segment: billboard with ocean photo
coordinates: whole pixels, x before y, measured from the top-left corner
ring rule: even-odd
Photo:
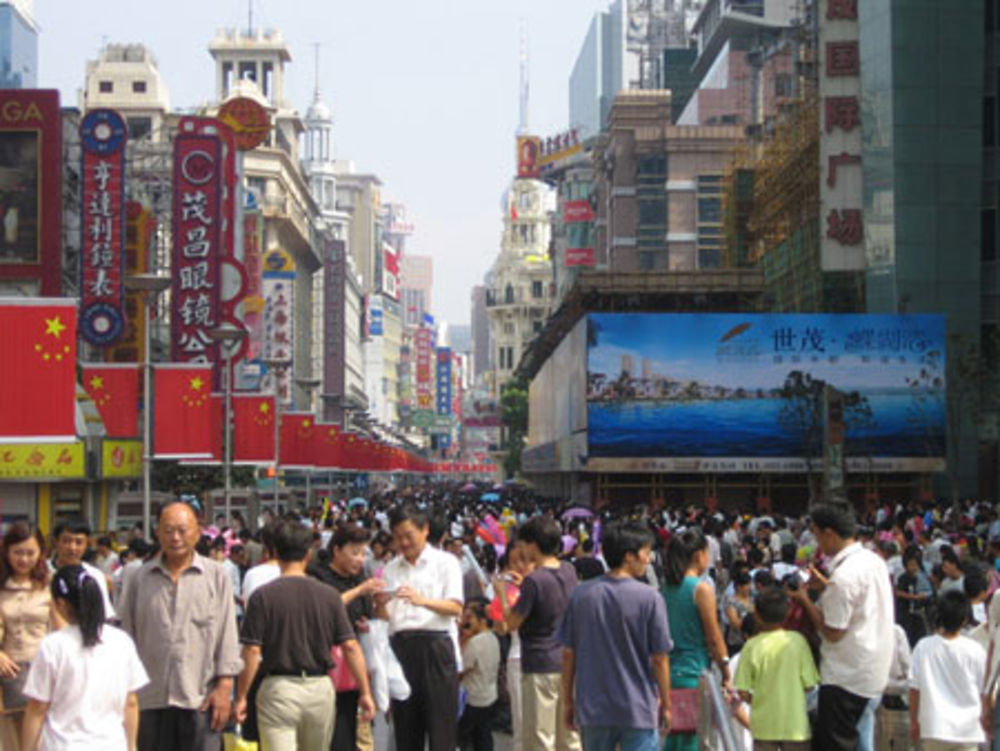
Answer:
[[[824,395],[834,389],[845,396],[846,451],[848,470],[941,471],[946,450],[945,320],[939,315],[825,314],[610,314],[590,314],[587,324],[587,385],[588,471],[800,471],[816,466],[822,451]]]

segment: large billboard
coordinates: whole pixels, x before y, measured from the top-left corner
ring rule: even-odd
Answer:
[[[591,314],[587,321],[587,383],[588,471],[625,472],[798,472],[821,469],[824,431],[823,414],[830,393],[847,399],[845,452],[847,468],[852,471],[942,471],[946,449],[945,323],[942,316],[923,315],[651,314]]]
[[[58,92],[53,90],[1,90],[0,95],[0,286],[7,290],[20,289],[36,295],[57,296],[61,294],[61,267],[62,229],[61,206],[62,169],[62,134]]]

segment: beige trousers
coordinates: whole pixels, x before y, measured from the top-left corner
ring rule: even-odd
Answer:
[[[561,684],[561,675],[557,673],[523,674],[521,679],[522,697],[522,735],[524,751],[581,751],[581,742],[577,732],[569,730],[564,721],[564,705]]]
[[[270,676],[264,679],[257,694],[258,723],[261,751],[312,751],[329,748],[334,726],[336,696],[331,679],[326,675],[313,677]]]
[[[975,744],[959,743],[928,739],[920,740],[920,747],[921,751],[976,751],[980,747]]]

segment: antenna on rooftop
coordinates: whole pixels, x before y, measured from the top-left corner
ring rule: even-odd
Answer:
[[[253,37],[253,0],[248,0],[248,37]]]
[[[320,50],[321,44],[317,42],[313,44],[314,50],[315,81],[314,92],[314,101],[319,103],[320,99]]]
[[[520,94],[518,135],[527,135],[528,127],[529,103],[529,53],[527,33],[525,23],[522,18],[520,25],[520,52],[519,56],[520,66]]]

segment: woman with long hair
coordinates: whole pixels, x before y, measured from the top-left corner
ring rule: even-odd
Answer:
[[[22,747],[27,751],[57,751],[88,746],[105,751],[130,751],[136,747],[139,711],[136,691],[149,682],[132,639],[125,632],[106,624],[102,593],[96,581],[81,565],[61,567],[52,578],[50,589],[55,608],[68,626],[44,637],[28,674],[24,692],[29,699],[22,727]]]
[[[18,749],[24,709],[27,702],[22,690],[29,666],[34,659],[42,640],[50,630],[61,628],[63,624],[53,607],[48,586],[50,575],[47,562],[45,540],[38,530],[22,521],[12,524],[0,543],[0,686],[2,690],[3,716],[0,722],[0,748]]]
[[[722,672],[724,683],[729,684],[728,653],[718,619],[714,584],[705,576],[709,565],[709,551],[707,539],[699,528],[694,527],[672,536],[667,549],[664,568],[665,584],[663,591],[673,645],[670,655],[671,688],[676,689],[697,689],[699,676],[715,661]],[[697,747],[696,733],[671,732],[666,741],[665,751],[694,751]]]

